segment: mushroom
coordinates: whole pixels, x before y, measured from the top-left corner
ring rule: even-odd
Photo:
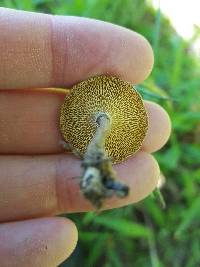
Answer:
[[[73,86],[69,94],[67,95],[61,108],[60,119],[60,130],[65,141],[74,153],[79,155],[82,159],[82,166],[83,170],[81,178],[80,187],[83,194],[97,209],[101,208],[104,199],[116,195],[119,197],[124,197],[128,195],[129,188],[117,180],[112,164],[118,163],[123,161],[128,157],[132,155],[140,149],[148,128],[148,117],[141,97],[129,82],[125,82],[118,78],[104,75],[100,75],[88,79]]]

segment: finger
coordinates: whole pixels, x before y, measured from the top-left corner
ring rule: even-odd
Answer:
[[[149,122],[147,134],[145,138],[142,146],[142,150],[147,151],[151,153],[156,151],[163,147],[169,138],[171,131],[171,122],[168,113],[159,105],[155,103],[146,100],[145,105],[148,114],[148,118]]]
[[[81,194],[79,186],[79,179],[81,172],[80,161],[69,153],[68,155],[36,156],[0,156],[0,186],[1,190],[0,197],[0,221],[6,221],[20,219],[31,218],[37,216],[44,216],[69,212],[80,212],[94,209],[91,205]],[[149,194],[156,186],[159,175],[159,170],[158,165],[151,155],[144,152],[138,152],[135,156],[128,159],[127,161],[116,166],[117,174],[120,179],[130,186],[130,193],[128,197],[124,199],[112,199],[107,202],[104,208],[112,208],[135,202],[140,200]]]
[[[59,127],[59,116],[61,104],[63,103],[66,93],[30,91],[23,91],[1,91],[0,96],[0,153],[15,154],[25,154],[48,153],[58,153],[64,150],[60,144],[61,138]],[[166,112],[158,105],[147,101],[145,105],[147,110],[149,118],[149,129],[146,136],[143,147],[144,150],[150,152],[154,151],[162,147],[166,142],[170,133],[170,121]]]
[[[0,69],[0,88],[29,88],[58,86],[56,87],[70,86],[93,75],[105,73],[120,77],[135,84],[145,79],[151,71],[153,63],[153,55],[152,50],[148,42],[140,35],[127,29],[105,22],[84,18],[61,16],[53,16],[42,14],[0,8],[0,56],[1,60]]]
[[[71,254],[75,247],[77,242],[77,230],[74,224],[70,220],[61,218],[44,218],[40,219],[36,219],[10,223],[5,223],[0,225],[0,251],[1,267],[42,267],[46,266],[51,267],[55,267],[65,260]]]

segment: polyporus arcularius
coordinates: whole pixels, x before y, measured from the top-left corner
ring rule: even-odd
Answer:
[[[120,197],[124,197],[128,195],[129,187],[116,180],[116,175],[112,167],[112,163],[117,163],[121,162],[139,150],[145,137],[148,127],[148,117],[141,97],[131,84],[115,77],[102,75],[93,77],[74,85],[66,97],[61,109],[60,120],[60,127],[64,140],[75,153],[81,155],[83,171],[81,178],[80,187],[83,194],[96,208],[100,208],[104,199],[115,194]]]

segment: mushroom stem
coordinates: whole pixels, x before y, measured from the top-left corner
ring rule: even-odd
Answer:
[[[101,208],[103,199],[111,197],[115,194],[119,197],[124,197],[128,195],[129,187],[115,180],[117,178],[112,166],[112,161],[108,157],[105,148],[105,143],[106,139],[110,132],[111,128],[111,121],[109,117],[106,113],[101,112],[96,115],[96,122],[98,125],[97,129],[91,141],[88,146],[86,151],[82,162],[83,172],[81,183],[81,189],[85,197],[97,208]]]
[[[106,138],[109,134],[111,129],[111,121],[107,114],[105,113],[98,113],[96,117],[96,122],[98,125],[96,132],[93,138],[89,144],[87,148],[87,150],[85,154],[86,156],[97,152],[105,153],[105,142]]]

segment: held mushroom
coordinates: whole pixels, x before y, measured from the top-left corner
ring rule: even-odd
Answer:
[[[121,162],[139,150],[145,137],[148,127],[148,117],[141,97],[131,84],[115,77],[100,75],[81,82],[74,86],[66,97],[61,108],[60,119],[60,130],[65,141],[74,153],[79,155],[82,159],[82,166],[83,170],[80,185],[81,190],[85,197],[97,208],[101,208],[104,199],[110,197],[115,194],[119,197],[124,197],[128,195],[129,187],[116,180],[116,175],[112,167],[112,163],[117,163]]]

